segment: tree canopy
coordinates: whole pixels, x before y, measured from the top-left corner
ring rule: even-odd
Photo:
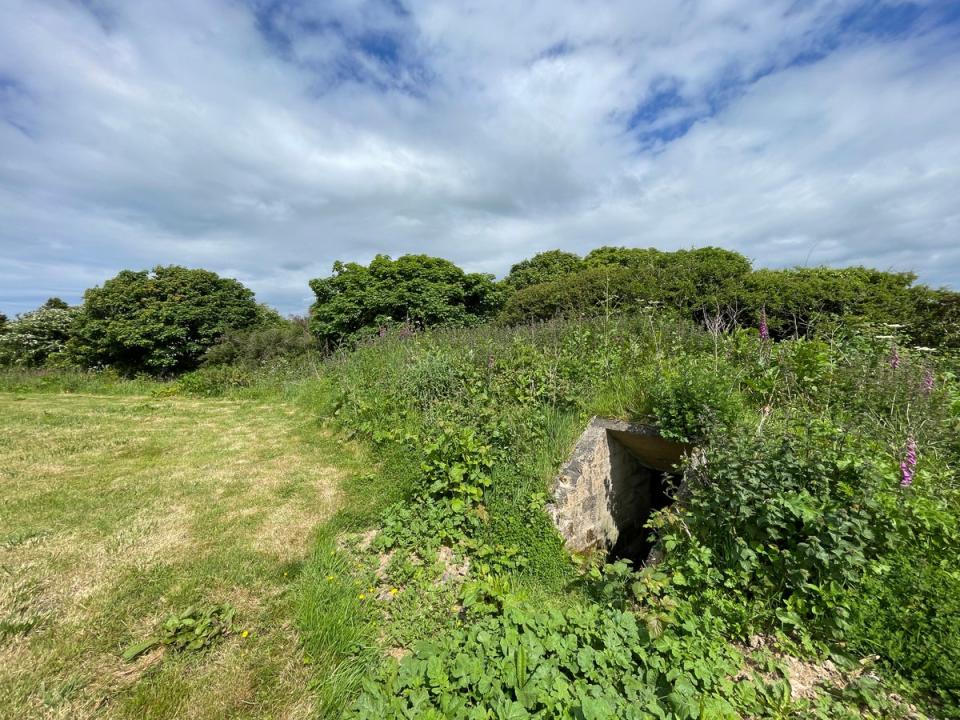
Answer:
[[[52,362],[60,356],[70,336],[77,309],[71,308],[65,303],[52,305],[48,301],[38,309],[22,314],[12,321],[7,321],[5,315],[0,323],[0,365],[11,365],[25,367],[38,367]]]
[[[552,250],[540,253],[513,265],[509,273],[504,280],[505,284],[515,291],[533,285],[555,280],[583,268],[583,260],[576,254],[559,250]]]
[[[501,291],[491,275],[465,272],[450,261],[425,255],[405,255],[395,260],[385,255],[379,255],[367,266],[336,261],[331,277],[311,280],[310,286],[317,298],[311,309],[311,329],[321,342],[333,344],[375,333],[382,327],[409,322],[419,326],[462,326],[476,324],[492,316],[500,307]]]
[[[255,326],[264,319],[264,310],[255,301],[253,292],[236,280],[223,278],[210,271],[173,266],[159,266],[150,271],[123,271],[99,287],[88,289],[69,344],[70,352],[86,366],[108,365],[127,373],[145,372],[155,374],[176,373],[196,367],[205,351],[227,332]]]

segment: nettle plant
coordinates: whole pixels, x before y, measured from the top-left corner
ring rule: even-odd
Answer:
[[[860,584],[866,575],[883,567],[875,562],[888,548],[890,519],[880,496],[895,487],[884,467],[876,465],[837,428],[815,422],[805,428],[785,428],[769,435],[715,440],[708,453],[705,467],[689,476],[689,496],[665,536],[666,549],[677,551],[676,563],[691,553],[708,549],[713,567],[721,572],[715,583],[763,607],[789,629],[809,625],[828,635],[839,636],[847,627],[849,592]],[[715,576],[699,573],[700,585]]]

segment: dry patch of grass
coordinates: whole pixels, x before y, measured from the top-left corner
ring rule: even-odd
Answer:
[[[0,718],[171,717],[306,717],[312,705],[309,677],[294,629],[291,593],[314,528],[334,511],[342,468],[351,466],[349,454],[296,409],[253,402],[106,396],[0,394],[0,655]],[[150,636],[169,614],[202,602],[229,602],[237,608],[237,631],[203,653],[179,654],[157,649],[128,664],[119,657],[126,646]]]

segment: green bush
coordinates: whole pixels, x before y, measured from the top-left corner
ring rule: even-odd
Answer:
[[[204,397],[216,397],[226,395],[233,391],[252,386],[254,382],[254,377],[249,371],[241,367],[216,365],[183,374],[176,382],[175,386],[179,392]]]
[[[651,417],[664,437],[681,442],[694,442],[702,440],[710,431],[727,432],[733,428],[745,409],[745,403],[738,387],[737,370],[724,362],[719,362],[713,358],[683,355],[647,376],[643,399],[645,414]]]
[[[846,322],[857,320],[885,323],[909,324],[913,318],[912,284],[917,277],[911,273],[884,272],[861,267],[838,269],[820,267],[783,270],[756,270],[747,277],[738,304],[744,322],[749,325],[758,323],[761,311],[765,309],[769,330],[774,337],[804,336],[810,333],[822,322],[842,320]]]
[[[529,286],[560,279],[582,268],[582,261],[577,254],[556,250],[540,253],[529,259],[524,260],[513,265],[504,280],[505,284],[514,290],[519,290]]]
[[[508,297],[499,316],[501,323],[513,325],[557,318],[595,317],[611,311],[624,312],[634,309],[648,297],[655,299],[652,286],[644,284],[633,270],[610,267],[597,267],[584,270],[553,281],[529,286],[519,290]]]
[[[439,326],[464,326],[475,325],[492,316],[501,306],[501,293],[492,276],[466,273],[449,261],[424,255],[406,255],[394,260],[379,254],[368,266],[351,263],[335,262],[332,277],[311,280],[310,285],[316,296],[316,301],[311,308],[310,325],[312,331],[322,343],[333,346],[347,340],[351,341],[374,335],[393,326],[406,325],[415,328]]]
[[[891,537],[892,550],[884,560],[882,572],[869,576],[851,603],[852,613],[848,635],[850,644],[863,654],[878,654],[884,662],[940,700],[944,717],[960,718],[960,573],[956,566],[956,558],[960,557],[960,521],[956,515],[957,491],[953,488],[944,499],[938,499],[939,491],[917,487],[897,499],[895,520],[885,529]]]
[[[26,313],[0,327],[0,365],[35,368],[50,364],[65,364],[64,349],[71,334],[71,329],[77,315],[77,309],[65,307],[46,305],[36,310]]]
[[[230,330],[214,345],[207,350],[203,357],[203,365],[228,365],[233,364],[253,368],[262,367],[278,363],[287,363],[308,355],[318,350],[316,340],[309,331],[306,320],[298,318],[290,320],[278,320],[266,325],[243,330]]]
[[[87,290],[68,345],[69,351],[87,367],[110,366],[126,374],[143,372],[159,375],[175,374],[197,367],[204,353],[228,332],[253,327],[263,322],[271,313],[256,303],[252,292],[236,280],[221,278],[210,271],[172,266],[157,267],[152,271],[123,271],[99,287]]]
[[[887,529],[891,521],[880,500],[885,486],[894,491],[897,482],[880,467],[862,459],[860,448],[849,446],[840,430],[813,425],[766,436],[748,436],[723,440],[717,437],[707,453],[705,465],[689,477],[689,496],[681,508],[685,526],[698,546],[709,550],[713,565],[723,573],[722,586],[766,607],[781,625],[788,628],[812,627],[830,636],[839,637],[849,628],[848,617],[855,593],[888,547]],[[687,543],[687,535],[678,535],[670,542]]]
[[[416,333],[412,338],[389,332],[333,357],[320,371],[338,400],[335,417],[356,439],[374,444],[379,462],[369,486],[400,487],[376,524],[381,529],[355,578],[365,589],[388,553],[388,579],[401,586],[402,605],[385,598],[368,641],[431,638],[432,643],[409,646],[413,654],[398,667],[389,661],[365,689],[353,713],[360,717],[618,717],[646,711],[657,717],[852,717],[898,713],[891,691],[927,708],[926,690],[947,703],[956,665],[948,649],[942,662],[929,659],[941,648],[956,646],[954,589],[956,498],[951,489],[960,450],[956,437],[960,397],[938,354],[900,346],[898,363],[891,363],[892,329],[843,320],[811,337],[779,342],[759,339],[757,329],[707,332],[673,310],[646,310],[633,318],[608,312],[610,270],[599,268],[604,277],[598,319]],[[585,569],[589,561],[571,559],[546,512],[547,490],[587,419],[595,414],[651,419],[671,438],[697,442],[703,452],[672,504],[649,521],[666,555],[656,571],[669,580],[651,584],[651,571]],[[724,683],[738,673],[730,643],[759,635],[780,642],[778,653],[859,665],[862,655],[878,653],[881,664],[844,687],[816,688],[817,698],[796,700],[785,681]],[[456,589],[419,570],[446,547],[471,562],[455,607],[445,612]],[[912,488],[901,488],[897,467],[909,438],[917,442],[921,464]],[[530,671],[517,679],[514,669],[522,646]],[[615,658],[625,658],[634,673],[627,678]],[[516,297],[544,291],[542,285],[518,290]],[[923,514],[912,502],[918,497],[931,505]],[[566,282],[590,276],[596,269],[570,275]],[[625,267],[623,277],[636,282],[637,271]]]

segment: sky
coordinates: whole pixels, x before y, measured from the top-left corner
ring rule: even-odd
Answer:
[[[449,258],[468,270],[504,275],[513,262],[554,247],[583,254],[600,245],[677,249],[712,245],[736,250],[765,267],[863,264],[887,270],[913,270],[925,284],[960,289],[960,2],[954,1],[755,0],[0,0],[0,311],[12,317],[55,295],[72,302],[119,271],[172,264],[207,268],[242,281],[283,313],[303,313],[311,302],[308,279],[328,275],[335,260],[367,262],[377,254],[425,253]]]

